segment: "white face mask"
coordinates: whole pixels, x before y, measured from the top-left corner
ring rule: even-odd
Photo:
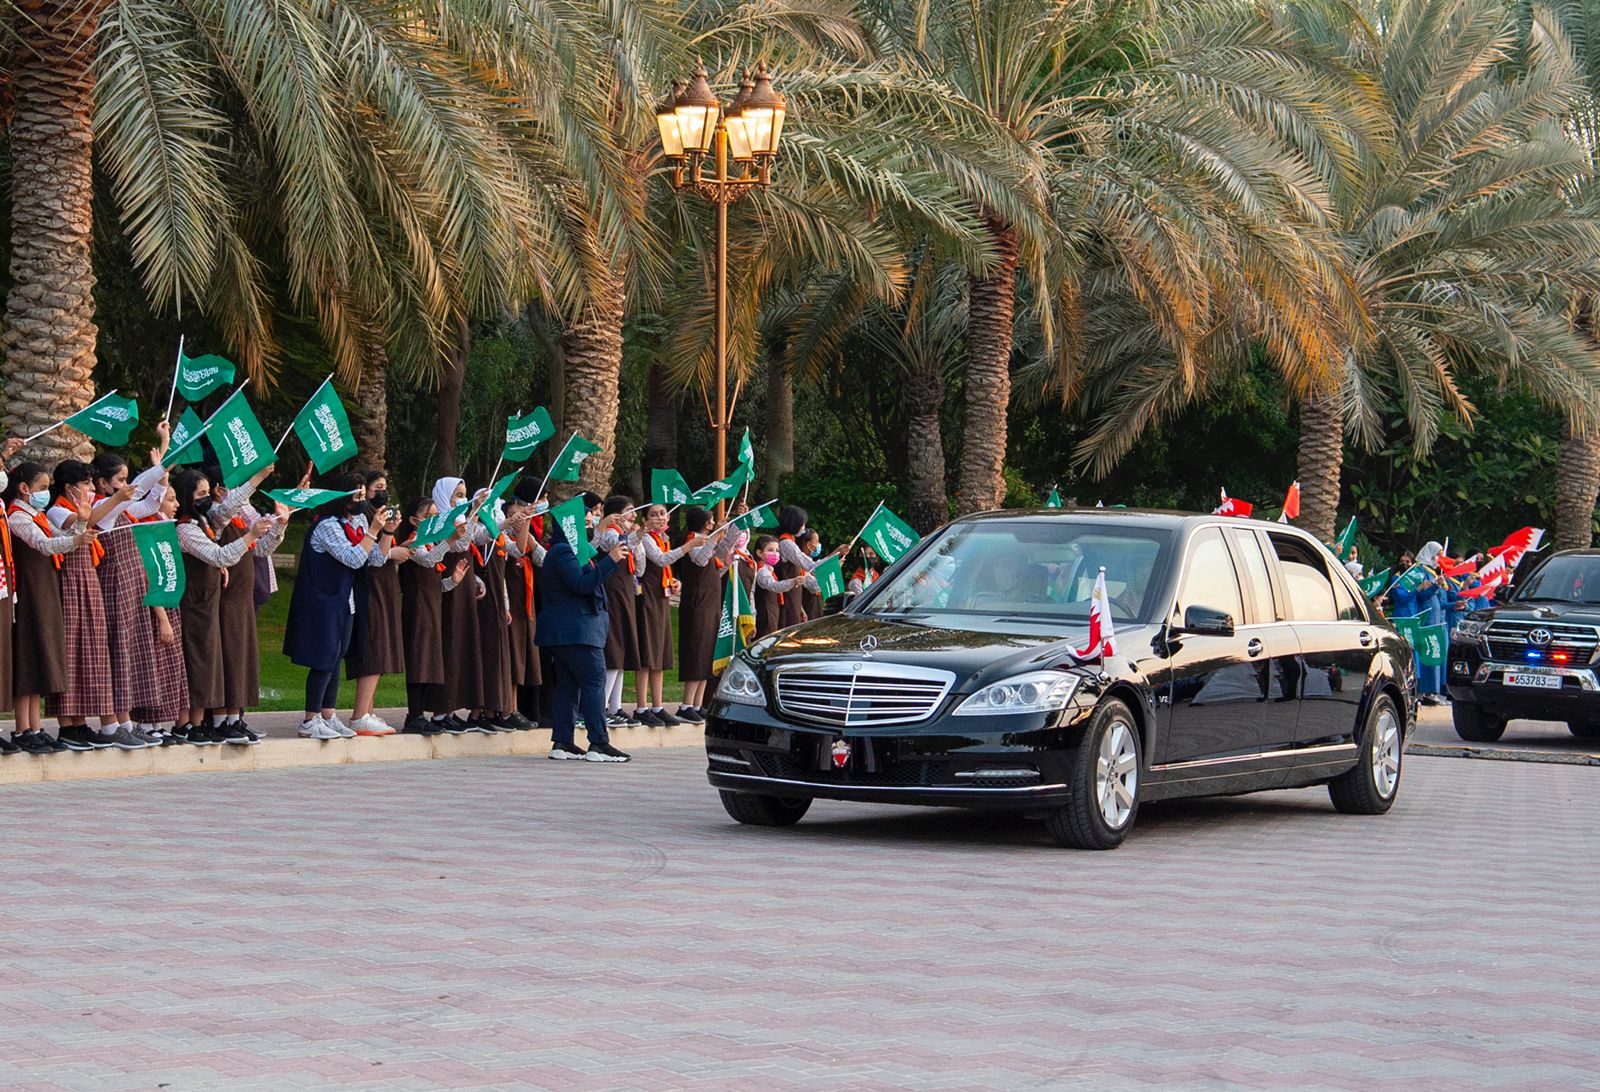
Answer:
[[[41,512],[46,511],[49,506],[49,492],[46,490],[31,493],[30,502],[35,509]]]

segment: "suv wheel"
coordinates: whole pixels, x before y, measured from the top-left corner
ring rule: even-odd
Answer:
[[[755,794],[721,791],[719,795],[726,812],[741,824],[773,827],[788,826],[798,823],[807,812],[812,802],[810,798],[782,798]]]
[[[1380,694],[1374,701],[1368,715],[1360,756],[1356,766],[1329,782],[1329,794],[1335,809],[1344,814],[1378,815],[1388,811],[1397,796],[1403,759],[1404,741],[1402,722],[1392,698]]]
[[[1577,721],[1568,721],[1567,725],[1572,735],[1582,738],[1591,739],[1600,739],[1600,722],[1587,721],[1583,722]]]
[[[1472,742],[1494,742],[1500,739],[1507,725],[1507,719],[1490,716],[1479,706],[1470,702],[1455,702],[1452,707],[1452,714],[1455,731],[1461,739]]]
[[[1046,827],[1055,842],[1072,848],[1102,850],[1116,848],[1123,841],[1135,820],[1142,765],[1137,725],[1127,704],[1111,698],[1098,706],[1071,758],[1068,782],[1072,794],[1070,803],[1047,816]]]

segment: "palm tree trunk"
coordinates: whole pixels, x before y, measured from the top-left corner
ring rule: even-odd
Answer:
[[[592,286],[589,303],[578,318],[568,323],[561,334],[564,398],[561,439],[574,431],[603,448],[581,464],[578,488],[603,494],[608,490],[612,476],[623,347],[623,323],[625,311],[625,289],[622,273],[612,268]],[[559,500],[559,488],[553,492],[553,499]]]
[[[1342,397],[1338,391],[1304,399],[1300,406],[1300,432],[1298,458],[1298,476],[1301,486],[1301,515],[1297,525],[1326,542],[1334,538],[1341,488],[1343,441]]]
[[[470,332],[467,320],[463,317],[457,320],[456,342],[444,361],[440,376],[437,409],[436,442],[438,476],[454,476],[460,473],[457,448],[461,396],[465,380],[470,349]]]
[[[987,218],[999,260],[991,273],[972,279],[969,292],[969,359],[966,382],[966,406],[956,512],[963,515],[1000,507],[1006,493],[1003,471],[1007,442],[1007,417],[1010,387],[1009,369],[1011,353],[1018,259],[1018,238],[1015,230],[992,216]]]
[[[361,379],[361,386],[357,394],[358,414],[352,425],[363,464],[378,469],[386,467],[387,397],[387,355],[380,346],[375,349],[367,361]]]
[[[5,426],[8,436],[27,436],[61,420],[93,401],[97,330],[94,321],[92,237],[92,136],[94,29],[109,0],[23,0],[9,26],[18,39],[12,52],[12,115],[9,127],[12,212],[10,272],[12,283],[6,302],[5,329],[0,345],[4,350]],[[88,457],[93,447],[83,435],[69,428],[57,430],[29,447],[29,457],[48,463],[70,456]]]
[[[907,374],[906,397],[906,443],[909,495],[909,520],[918,533],[927,534],[949,519],[945,489],[944,449],[940,421],[944,395],[944,380],[937,360],[919,358]]]
[[[1563,438],[1556,476],[1554,544],[1556,549],[1586,549],[1592,545],[1594,520],[1597,496],[1600,492],[1600,433],[1585,433],[1573,431],[1571,427]]]
[[[794,472],[793,378],[787,354],[780,349],[772,354],[767,369],[762,493],[767,496],[779,496],[783,479]]]
[[[647,411],[648,417],[645,444],[645,463],[649,468],[674,469],[678,466],[678,422],[679,392],[672,380],[669,370],[660,360],[651,364],[648,377]]]

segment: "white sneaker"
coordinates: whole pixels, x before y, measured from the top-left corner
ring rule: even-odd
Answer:
[[[356,734],[355,730],[341,721],[336,712],[330,718],[323,718],[328,727],[336,733],[336,737],[349,738],[354,738]]]
[[[342,738],[339,732],[319,715],[301,723],[297,734],[303,738],[319,740],[330,740]]]
[[[381,718],[372,712],[352,721],[350,725],[358,735],[369,736],[382,736],[395,734],[395,729]]]

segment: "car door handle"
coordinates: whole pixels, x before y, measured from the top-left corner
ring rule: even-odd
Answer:
[[[1264,644],[1260,638],[1251,638],[1246,646],[1247,655],[1253,658],[1261,655],[1264,651]]]
[[[1373,639],[1370,631],[1360,631],[1358,635],[1358,640],[1359,644],[1365,647],[1371,644]]]

